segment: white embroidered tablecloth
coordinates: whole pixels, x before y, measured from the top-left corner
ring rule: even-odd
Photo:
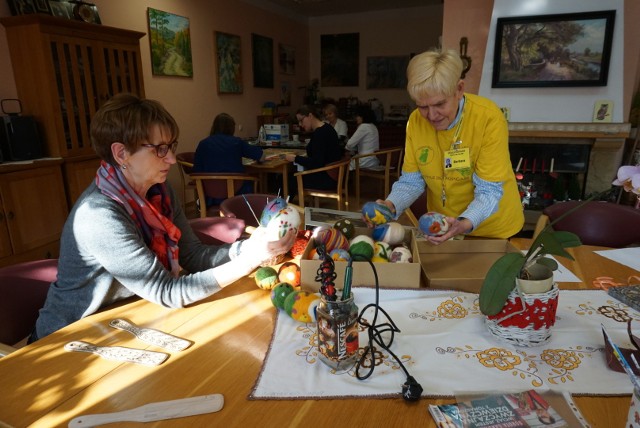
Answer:
[[[576,395],[609,395],[632,394],[632,385],[626,374],[611,371],[605,364],[602,324],[620,347],[631,347],[625,328],[627,319],[640,320],[640,314],[600,290],[586,291],[560,291],[557,319],[548,344],[532,348],[520,348],[502,343],[490,335],[484,324],[484,316],[479,312],[477,294],[437,290],[380,290],[380,304],[402,332],[396,334],[391,350],[400,358],[409,372],[424,388],[423,397],[453,397],[455,393],[464,391],[485,392],[504,390],[550,389],[568,391]],[[316,323],[301,324],[280,311],[277,317],[275,331],[261,371],[250,397],[254,399],[289,399],[351,397],[397,397],[407,376],[388,353],[382,350],[376,353],[375,370],[367,380],[357,380],[354,367],[346,371],[335,372],[318,359]],[[375,289],[358,287],[354,289],[355,301],[360,309],[375,301]],[[366,345],[366,332],[360,331],[360,348]],[[387,321],[380,314],[378,323]]]

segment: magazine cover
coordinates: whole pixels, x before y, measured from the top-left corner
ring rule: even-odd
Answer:
[[[445,428],[524,428],[531,427],[535,428],[546,427],[552,428],[569,427],[567,423],[547,402],[543,397],[533,390],[522,392],[488,396],[446,405],[430,405],[429,410],[438,427]]]

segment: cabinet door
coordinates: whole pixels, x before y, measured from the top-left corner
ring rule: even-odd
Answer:
[[[61,170],[59,166],[52,166],[14,172],[0,175],[0,187],[8,231],[14,253],[22,253],[59,239],[68,212]]]
[[[104,74],[100,80],[101,84],[106,85],[102,88],[102,93],[106,94],[108,100],[112,95],[123,92],[129,92],[144,98],[143,77],[138,44],[127,44],[102,42],[99,48],[101,65],[100,69]]]
[[[2,198],[0,193],[0,259],[7,256],[11,255],[12,249],[9,235],[7,225],[7,219],[3,209]]]
[[[64,135],[64,140],[58,142],[61,157],[68,157],[94,154],[89,137],[89,128],[91,119],[100,105],[100,97],[97,80],[96,66],[96,45],[89,40],[56,35],[50,35],[49,42],[58,94],[60,118],[57,135]]]

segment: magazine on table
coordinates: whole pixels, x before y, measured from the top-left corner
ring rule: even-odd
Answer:
[[[481,395],[461,397],[453,404],[429,405],[429,411],[439,428],[555,428],[581,426],[589,427],[569,394],[548,393],[542,394],[532,390],[521,392],[505,393],[491,395]]]

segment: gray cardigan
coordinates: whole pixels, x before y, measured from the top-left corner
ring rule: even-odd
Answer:
[[[202,244],[193,232],[172,189],[168,186],[174,212],[174,223],[182,232],[179,244],[179,261],[182,268],[193,273],[174,278],[146,245],[140,231],[122,205],[101,193],[94,182],[84,192],[74,206],[66,222],[62,233],[57,280],[50,286],[45,304],[40,313],[32,340],[43,337],[77,320],[87,316],[117,301],[136,295],[165,307],[179,308],[200,300],[220,290],[211,268],[229,261],[229,250],[232,245],[210,246]]]

